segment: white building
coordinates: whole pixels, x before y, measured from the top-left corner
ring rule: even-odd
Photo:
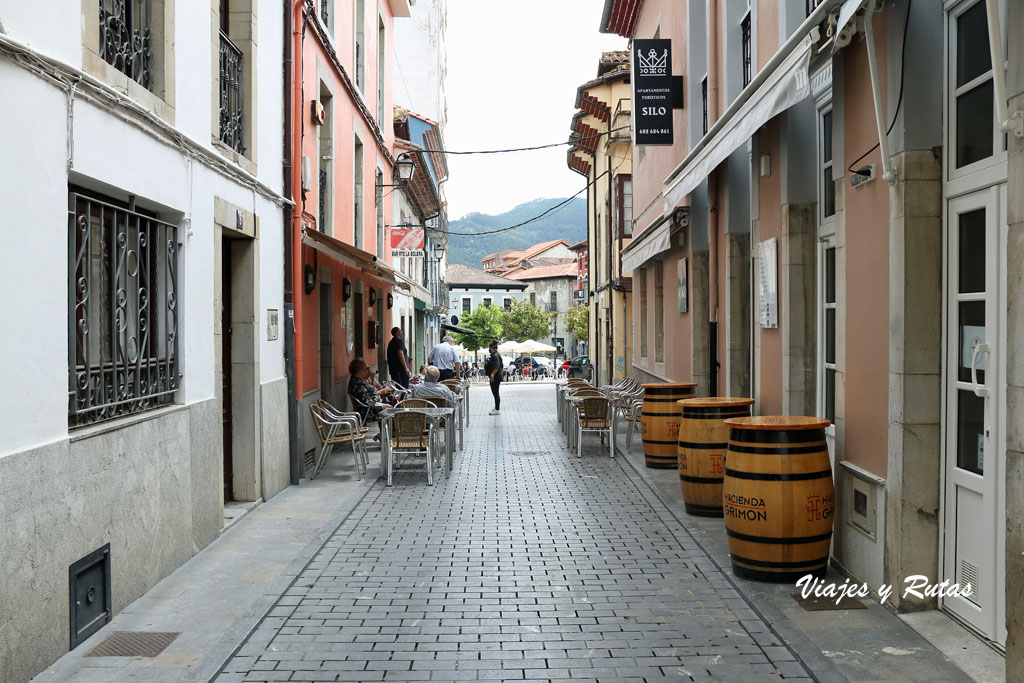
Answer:
[[[527,284],[502,277],[460,264],[451,264],[446,271],[445,278],[449,291],[451,305],[450,309],[461,321],[480,305],[500,306],[508,310],[514,301],[523,300]]]
[[[43,13],[35,3],[0,0],[0,76],[4,103],[0,110],[0,181],[5,200],[0,219],[0,304],[8,331],[0,340],[0,372],[6,389],[0,397],[0,591],[5,612],[0,619],[0,680],[23,681],[43,669],[217,537],[224,524],[224,500],[265,501],[289,484],[283,305],[282,89],[283,7],[272,0],[220,0],[202,4],[173,0],[69,0]],[[94,602],[75,606],[76,580],[91,568]]]

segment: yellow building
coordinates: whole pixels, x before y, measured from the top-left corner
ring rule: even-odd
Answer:
[[[595,380],[604,383],[630,375],[632,364],[632,325],[631,278],[622,276],[620,254],[631,238],[633,212],[632,208],[631,93],[628,51],[602,52],[597,78],[580,86],[577,91],[576,106],[578,110],[572,119],[571,147],[567,155],[568,166],[588,179],[587,203],[588,211],[588,269],[583,301],[590,311],[589,349],[591,362],[595,365]]]

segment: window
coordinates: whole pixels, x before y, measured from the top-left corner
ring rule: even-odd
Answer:
[[[136,211],[132,205],[71,190],[69,194],[69,285],[71,292],[69,316],[69,427],[81,427],[170,404],[179,385],[177,343],[177,227],[157,220],[152,214]]]
[[[558,303],[557,290],[550,290],[550,312],[557,312],[558,308]]]
[[[536,292],[530,292],[530,305],[536,307]]]
[[[820,252],[820,274],[821,282],[819,296],[820,305],[819,317],[819,415],[835,423],[836,336],[836,251],[833,237],[823,242]]]
[[[749,9],[740,23],[742,61],[741,65],[742,73],[742,82],[744,88],[752,81],[752,47],[751,24],[751,13]]]
[[[510,311],[512,307],[513,300],[509,297],[503,297],[503,307],[505,311]]]
[[[152,59],[153,47],[153,11],[150,0],[99,0],[99,54],[101,58],[118,70],[147,89],[152,89],[153,81],[153,63]]]
[[[706,134],[709,128],[708,113],[708,77],[706,74],[701,82],[702,114],[702,134]]]
[[[491,306],[492,302],[492,298],[488,297],[484,297],[483,300],[483,305],[488,307]]]
[[[362,248],[363,240],[363,190],[364,180],[363,175],[364,157],[363,144],[356,135],[354,145],[353,203],[353,243],[355,247]]]
[[[819,173],[820,181],[819,193],[820,221],[824,223],[835,216],[835,184],[833,174],[832,126],[833,116],[831,108],[819,113],[819,145],[820,155],[819,159],[820,169]]]
[[[638,269],[638,276],[640,300],[640,356],[645,359],[648,355],[648,293],[647,286],[646,269]]]
[[[664,296],[665,288],[663,268],[664,264],[662,260],[655,263],[655,309],[654,313],[655,317],[655,362],[664,362]]]
[[[364,90],[365,76],[365,0],[355,0],[354,33],[354,78],[356,86],[361,90]]]
[[[328,34],[332,34],[333,30],[331,21],[332,17],[330,6],[332,0],[320,0],[319,4],[320,6],[320,19],[323,25],[327,30]]]
[[[229,38],[229,13],[228,0],[220,0],[220,17],[219,86],[220,90],[219,109],[219,139],[232,149],[240,154],[244,154],[245,150],[243,138],[244,106],[242,88],[243,78],[243,53]]]
[[[630,175],[618,175],[617,199],[619,231],[619,237],[627,237],[631,236],[632,230],[632,217],[633,213],[632,202],[632,184]]]
[[[325,84],[321,80],[319,92],[319,101],[325,112],[324,124],[319,127],[319,163],[318,186],[318,229],[327,234],[333,234],[331,223],[333,212],[333,185],[331,178],[333,147],[332,132],[333,126],[332,97]]]
[[[385,234],[384,209],[383,196],[383,182],[384,174],[378,167],[375,174],[375,192],[374,197],[376,212],[376,254],[379,259],[385,260],[385,243],[386,239]]]
[[[386,34],[385,25],[382,17],[378,16],[378,51],[376,71],[377,75],[377,116],[379,126],[383,129],[385,125],[385,69],[386,61],[385,42]]]
[[[806,16],[809,17],[812,13],[824,0],[805,0],[805,6]]]
[[[462,311],[465,316],[471,313],[471,301],[472,301],[470,297],[462,297]]]
[[[955,37],[951,46],[950,65],[952,99],[950,112],[953,123],[950,130],[954,137],[952,154],[953,168],[959,169],[992,156],[996,148],[998,136],[1000,150],[1002,136],[995,127],[993,75],[990,53],[985,2],[981,1],[971,6],[955,18]]]

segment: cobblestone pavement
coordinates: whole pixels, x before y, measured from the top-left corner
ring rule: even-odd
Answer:
[[[691,538],[661,510],[653,509],[595,435],[587,435],[582,460],[569,455],[555,417],[552,385],[505,387],[501,417],[486,416],[490,404],[487,387],[474,388],[472,421],[452,477],[429,486],[415,464],[401,470],[390,490],[380,483],[339,528],[229,662],[217,681],[541,680],[674,681],[741,681],[810,680],[806,671],[739,596]]]

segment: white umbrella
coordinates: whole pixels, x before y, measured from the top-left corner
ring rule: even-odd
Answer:
[[[513,340],[509,340],[498,346],[498,351],[501,353],[519,353],[523,351],[521,344]]]
[[[526,340],[528,341],[523,342],[518,350],[523,353],[528,353],[553,352],[557,350],[556,347],[530,339]]]

